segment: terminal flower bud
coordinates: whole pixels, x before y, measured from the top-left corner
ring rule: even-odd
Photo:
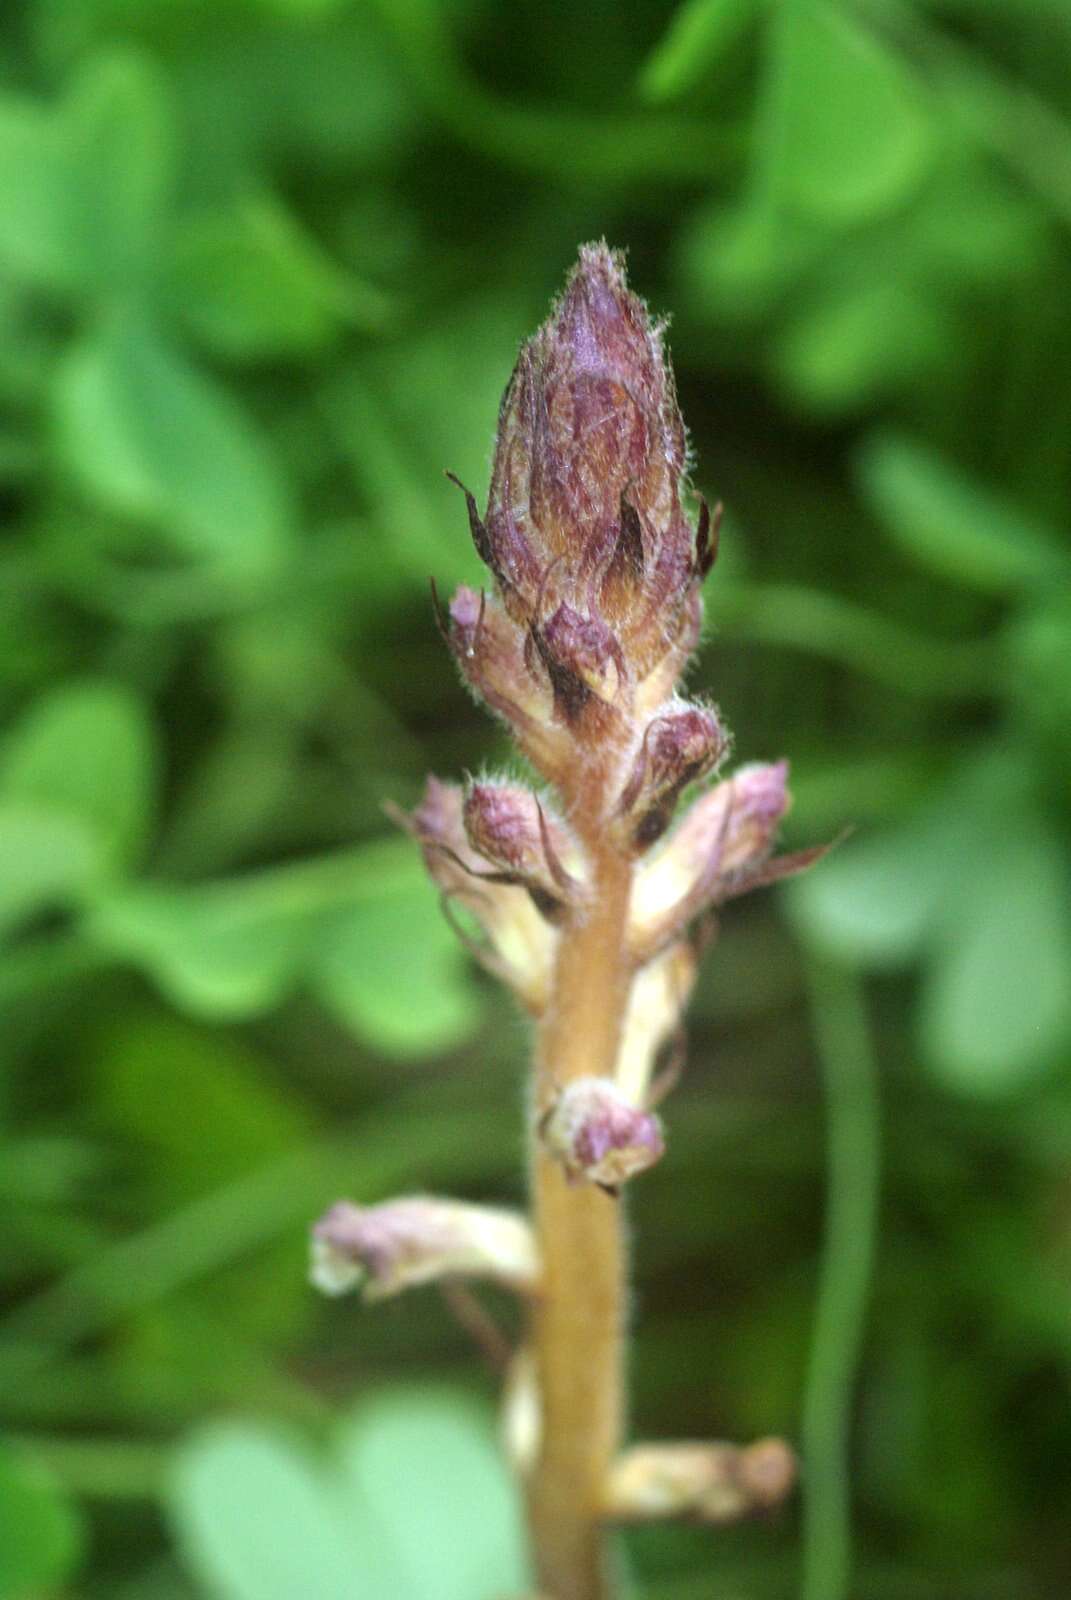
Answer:
[[[630,1102],[612,1079],[584,1076],[565,1085],[539,1126],[545,1148],[561,1163],[569,1179],[589,1182],[614,1193],[629,1179],[653,1165],[664,1153],[664,1138],[660,1118]]]
[[[680,503],[687,462],[685,434],[663,336],[665,330],[627,286],[622,258],[602,244],[584,246],[562,296],[544,325],[522,349],[501,406],[486,514],[482,519],[472,492],[464,490],[473,541],[495,578],[497,599],[476,603],[470,590],[460,590],[451,607],[449,637],[463,671],[479,694],[515,726],[522,747],[547,778],[558,781],[564,762],[552,731],[568,729],[582,744],[594,738],[627,741],[631,734],[631,699],[638,688],[651,712],[670,692],[699,631],[698,589],[716,548],[705,504],[694,534]]]
[[[367,1301],[386,1298],[414,1286],[456,1276],[492,1279],[521,1292],[533,1292],[538,1276],[535,1247],[530,1225],[523,1217],[509,1211],[429,1196],[412,1196],[365,1208],[346,1201],[336,1203],[312,1228],[310,1277],[314,1285],[332,1297],[359,1288]]]

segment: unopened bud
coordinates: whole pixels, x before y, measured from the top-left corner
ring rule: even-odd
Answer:
[[[580,870],[579,851],[564,825],[556,818],[548,815],[533,792],[517,784],[478,782],[470,785],[464,797],[463,820],[469,842],[482,857],[528,889],[538,907],[550,916],[565,901],[575,902],[582,894],[582,881],[564,865],[567,859],[574,869]]]
[[[429,1196],[401,1197],[367,1209],[342,1200],[331,1208],[312,1229],[310,1278],[313,1285],[332,1297],[360,1287],[366,1300],[387,1298],[408,1288],[453,1276],[493,1279],[523,1293],[534,1290],[538,1275],[535,1245],[528,1221],[509,1211]]]
[[[501,880],[498,863],[474,851],[465,824],[463,796],[460,787],[429,776],[421,803],[409,817],[398,813],[396,818],[423,844],[426,867],[448,903],[456,901],[465,907],[487,933],[488,948],[477,947],[472,952],[485,966],[513,988],[530,1010],[538,1012],[545,1003],[557,935],[524,888]]]
[[[450,638],[463,670],[477,691],[514,725],[522,746],[544,775],[556,781],[564,763],[557,739],[568,730],[579,738],[628,736],[621,702],[650,680],[644,710],[666,699],[696,638],[699,615],[698,589],[714,555],[705,505],[695,534],[684,515],[680,499],[688,452],[661,325],[628,288],[622,258],[602,244],[584,246],[563,294],[545,323],[523,347],[501,406],[486,516],[482,520],[473,495],[465,490],[470,527],[477,552],[494,574],[498,600],[476,603],[461,589],[451,607]],[[540,705],[540,693],[549,696],[552,714]]]
[[[728,748],[729,740],[715,712],[709,707],[681,704],[672,706],[653,719],[646,728],[631,773],[620,800],[621,824],[632,850],[639,854],[657,841],[670,822],[679,795],[687,785],[707,775],[718,765]]]
[[[744,766],[734,774],[720,870],[727,877],[751,869],[764,862],[770,854],[778,828],[789,808],[788,763],[784,760],[774,763],[756,763]]]
[[[642,960],[682,931],[699,913],[763,882],[779,825],[790,803],[787,785],[788,763],[751,764],[698,797],[671,836],[637,871],[630,915],[630,940],[635,954]]]
[[[550,687],[534,668],[526,654],[526,634],[508,615],[500,599],[461,585],[452,598],[443,630],[465,679],[490,709],[507,721],[524,753],[547,777],[554,777],[566,756],[567,740],[554,719],[554,697]]]
[[[664,1153],[664,1138],[660,1118],[630,1102],[611,1078],[583,1077],[566,1084],[539,1127],[546,1150],[561,1163],[568,1177],[575,1181],[587,1181],[615,1193],[626,1181],[653,1165]]]
[[[605,1515],[615,1520],[637,1522],[687,1517],[709,1523],[728,1523],[753,1513],[771,1509],[786,1497],[795,1483],[797,1469],[794,1454],[785,1442],[771,1437],[742,1448],[728,1443],[669,1443],[637,1446],[624,1452],[612,1467],[604,1504]]]

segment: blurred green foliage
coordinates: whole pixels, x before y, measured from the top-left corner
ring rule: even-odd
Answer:
[[[744,759],[791,755],[797,796],[792,842],[851,835],[783,904],[772,895],[729,914],[696,999],[689,1074],[669,1109],[672,1152],[635,1195],[637,1290],[634,1422],[648,1436],[800,1434],[814,1444],[813,1516],[719,1534],[652,1529],[627,1540],[637,1593],[670,1600],[797,1595],[803,1542],[809,1600],[848,1594],[828,1544],[841,1471],[852,1498],[856,1600],[1059,1600],[1071,1583],[1071,452],[1071,14],[1063,0],[538,0],[21,0],[0,21],[0,1188],[0,1414],[0,1598],[477,1600],[522,1582],[514,1513],[489,1455],[489,1384],[432,1296],[369,1312],[318,1303],[304,1287],[304,1226],[332,1199],[424,1187],[519,1199],[524,1028],[467,966],[405,841],[389,837],[380,802],[411,803],[427,768],[450,774],[509,758],[497,732],[464,698],[436,635],[426,582],[478,577],[461,505],[441,469],[483,487],[498,399],[514,355],[585,237],[629,247],[635,285],[665,310],[701,487],[729,508],[695,683],[717,695]],[[876,1241],[864,1195],[877,1183],[877,1105],[842,1068],[846,1048],[879,1080],[883,1187]],[[831,1231],[823,1258],[825,1084],[832,1101]]]

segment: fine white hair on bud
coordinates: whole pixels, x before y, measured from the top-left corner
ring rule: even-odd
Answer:
[[[627,1181],[654,1164],[664,1152],[664,1137],[660,1118],[630,1101],[613,1080],[599,1077],[581,1077],[565,1085],[540,1123],[540,1133],[547,1152],[560,1162],[570,1180],[589,1182],[614,1193]]]
[[[366,1300],[384,1299],[408,1288],[451,1277],[492,1279],[520,1292],[533,1293],[539,1279],[535,1242],[527,1219],[511,1211],[431,1196],[413,1196],[394,1199],[373,1207],[361,1207],[345,1200],[337,1203],[312,1227],[310,1281],[321,1291],[334,1297],[359,1288]]]

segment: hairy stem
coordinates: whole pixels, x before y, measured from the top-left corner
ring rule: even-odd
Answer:
[[[533,1316],[533,1341],[542,1417],[541,1449],[529,1487],[529,1511],[539,1590],[554,1600],[611,1600],[612,1592],[599,1511],[609,1468],[620,1443],[623,1411],[625,1253],[620,1202],[589,1185],[569,1186],[560,1165],[536,1147],[533,1166],[533,1208],[545,1283]],[[585,1075],[610,1075],[616,1063],[629,982],[623,942],[631,876],[630,863],[597,839],[592,839],[594,901],[588,917],[563,933],[557,963],[554,998],[540,1029],[537,1063],[537,1104],[544,1107],[556,1086]]]

